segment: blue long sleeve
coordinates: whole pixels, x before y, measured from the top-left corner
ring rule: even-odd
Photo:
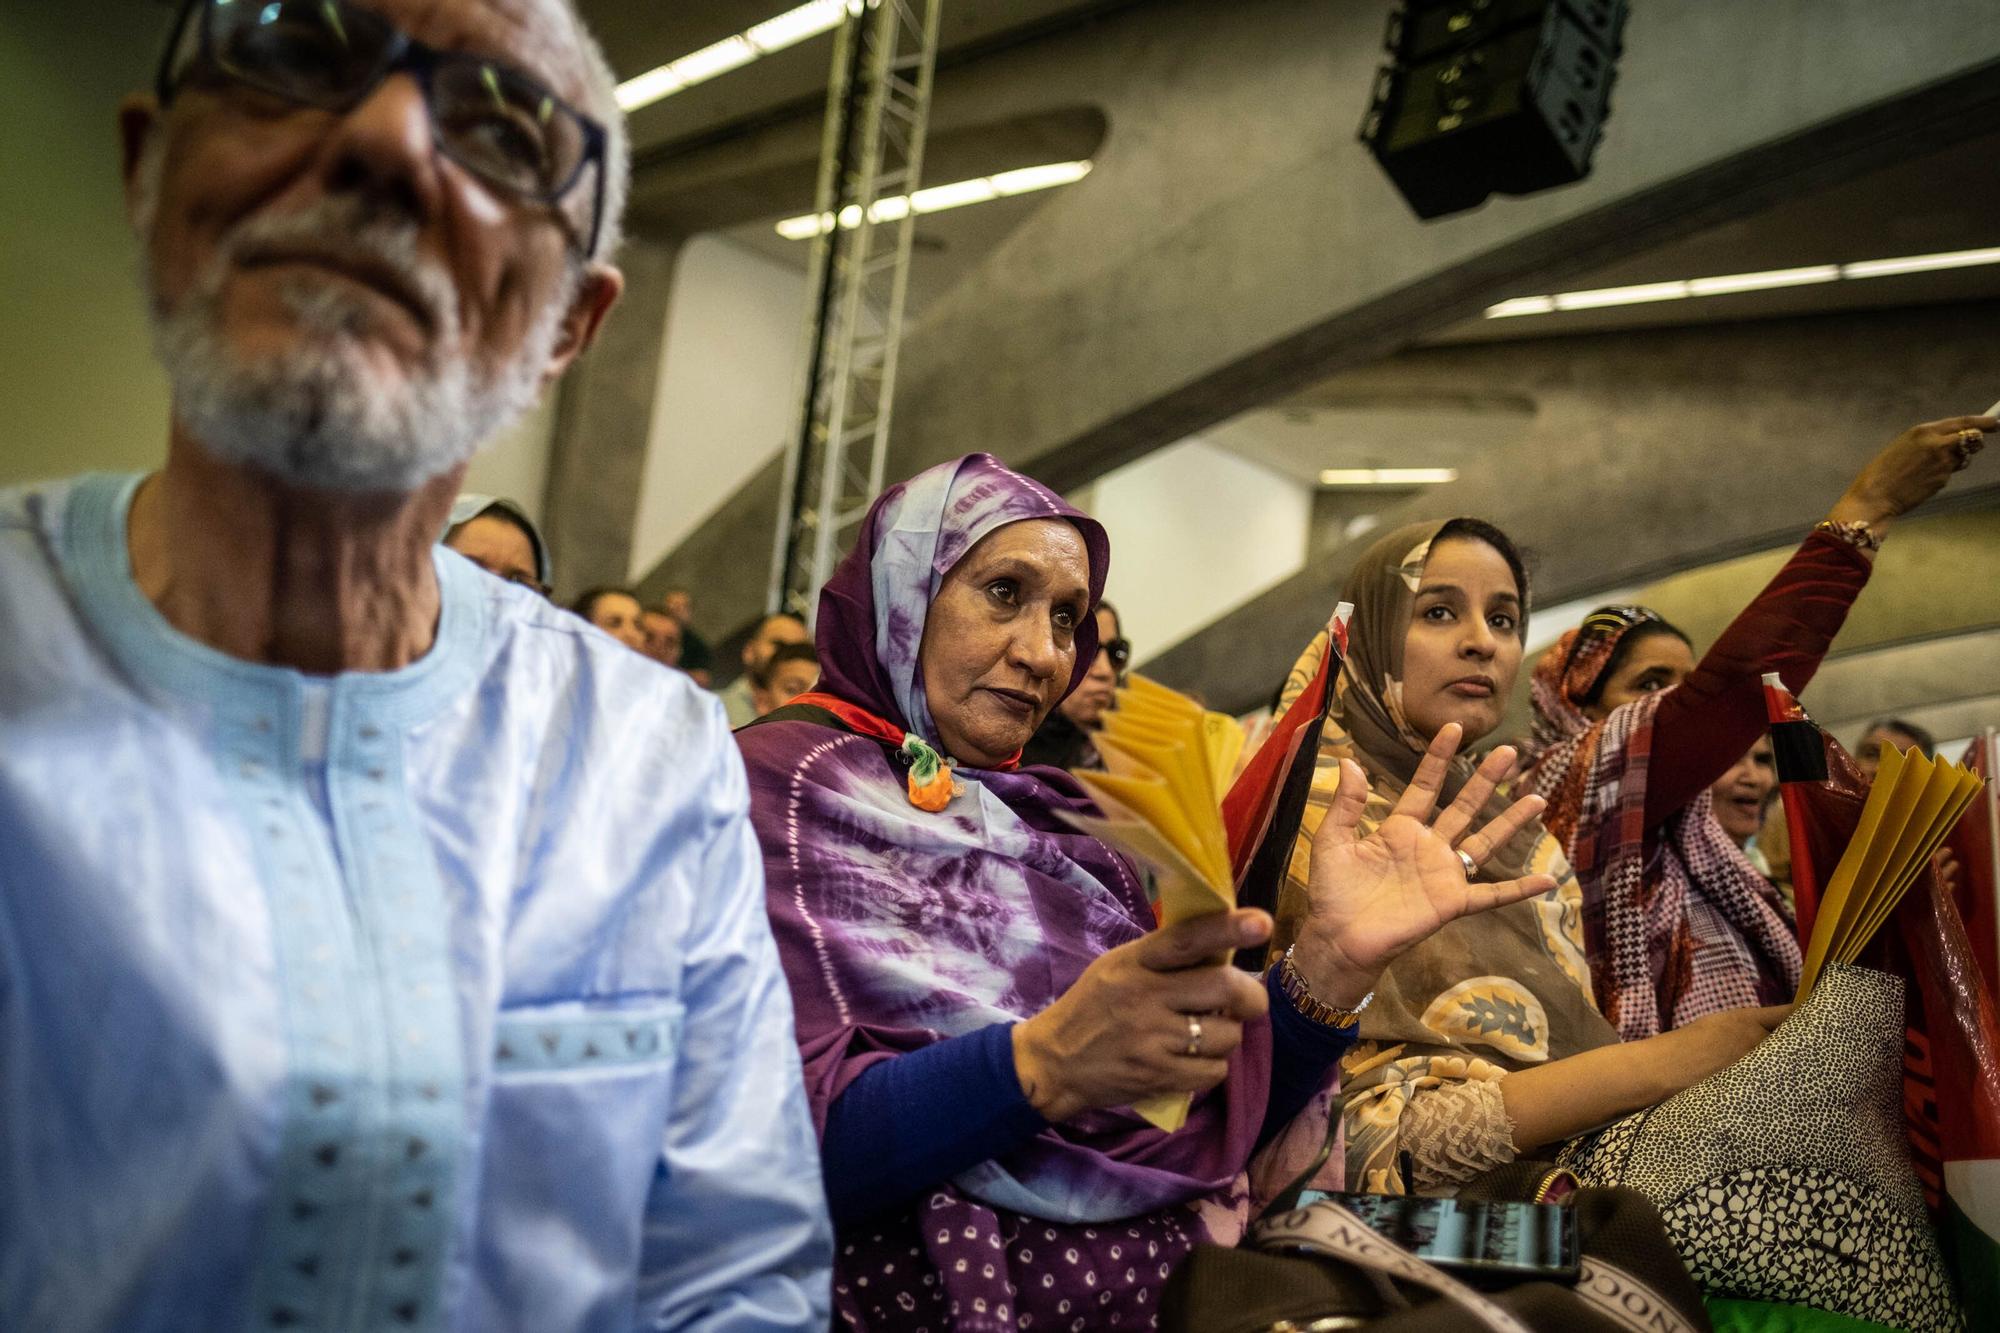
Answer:
[[[1260,1145],[1270,1139],[1307,1105],[1314,1094],[1324,1085],[1328,1071],[1352,1047],[1358,1034],[1358,1025],[1332,1030],[1303,1016],[1277,982],[1277,967],[1266,972],[1273,1036],[1272,1082],[1265,1116],[1258,1140]]]
[[[854,1080],[829,1107],[820,1152],[834,1222],[843,1226],[891,1209],[944,1179],[1015,1148],[1047,1126],[1021,1089],[1013,1061],[1010,1024],[996,1024],[876,1063]],[[1268,979],[1274,1039],[1272,1085],[1259,1142],[1267,1140],[1303,1109],[1324,1082],[1327,1072],[1354,1043],[1357,1028],[1330,1030],[1300,1014],[1272,977]]]
[[[1005,1154],[1043,1129],[1048,1123],[1033,1109],[1020,1085],[1013,1061],[1011,1023],[999,1023],[878,1062],[862,1073],[828,1106],[821,1153],[832,1216],[837,1224],[848,1224],[896,1207],[927,1188],[978,1163]]]

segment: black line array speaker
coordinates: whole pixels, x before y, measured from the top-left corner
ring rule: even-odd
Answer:
[[[1360,136],[1419,217],[1432,218],[1473,208],[1493,193],[1522,194],[1581,180],[1588,174],[1606,115],[1628,7],[1627,0],[1409,0],[1390,16],[1386,45],[1393,62],[1380,71]]]

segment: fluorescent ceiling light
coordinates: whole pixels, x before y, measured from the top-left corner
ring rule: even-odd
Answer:
[[[1689,294],[1685,281],[1673,281],[1557,294],[1552,299],[1557,310],[1589,309],[1608,306],[1654,302],[1684,298]]]
[[[1550,313],[1555,310],[1554,298],[1549,296],[1532,296],[1507,299],[1487,308],[1485,315],[1489,318],[1497,318]]]
[[[615,92],[618,105],[627,113],[837,27],[848,14],[861,12],[865,0],[813,0],[757,24],[740,33],[645,72],[620,84]]]
[[[1996,247],[1839,264],[1823,264],[1788,269],[1734,274],[1549,295],[1512,298],[1487,307],[1485,318],[1501,318],[1719,295],[1794,286],[2000,264],[2000,247]]]
[[[910,202],[919,214],[942,211],[971,204],[988,202],[998,197],[990,179],[981,177],[923,189],[908,197]]]
[[[826,214],[807,215],[783,220],[776,224],[776,230],[781,237],[790,240],[799,240],[812,238],[830,229],[830,220]]]
[[[911,211],[921,215],[1055,187],[1083,179],[1093,168],[1088,160],[1045,164],[921,189],[911,195],[884,197],[871,206],[870,217],[877,222],[898,220]],[[832,229],[833,219],[826,213],[790,217],[775,224],[776,233],[788,240],[811,239]],[[860,221],[859,206],[851,205],[841,211],[839,225],[850,229]]]
[[[1891,259],[1858,262],[1842,265],[1844,276],[1850,278],[1887,276],[2000,263],[2000,248],[1986,248]]]
[[[1074,183],[1089,173],[1092,164],[1088,161],[1066,161],[1022,168],[993,175],[989,179],[996,194],[1004,197]]]
[[[850,7],[848,0],[813,0],[747,29],[743,36],[762,54],[768,55],[835,28],[851,10],[858,10],[859,6]]]
[[[1427,468],[1385,468],[1325,469],[1318,474],[1321,486],[1334,487],[1433,485],[1447,483],[1458,480],[1458,469],[1446,467]]]
[[[657,67],[622,83],[616,89],[616,99],[621,110],[628,113],[665,97],[685,86],[670,64]]]
[[[756,60],[758,53],[745,37],[737,34],[678,59],[669,65],[683,87],[691,86]]]
[[[1838,281],[1841,275],[1840,265],[1827,264],[1790,269],[1691,279],[1687,284],[1690,296],[1705,296]]]

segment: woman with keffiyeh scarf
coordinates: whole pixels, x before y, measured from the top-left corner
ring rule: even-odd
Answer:
[[[1581,884],[1583,932],[1599,1009],[1625,1039],[1640,1039],[1728,1009],[1780,1002],[1797,990],[1801,953],[1787,905],[1716,820],[1709,791],[1765,731],[1761,673],[1776,671],[1794,694],[1804,692],[1867,579],[1887,525],[1935,494],[1971,457],[1965,442],[1993,426],[1993,418],[1952,418],[1910,428],[1868,465],[1775,577],[1695,665],[1685,637],[1649,607],[1600,607],[1545,654],[1533,674],[1534,731],[1522,787],[1549,800],[1542,821],[1562,844]]]
[[[1358,1007],[1387,960],[1446,921],[1547,888],[1547,879],[1491,877],[1470,885],[1453,842],[1478,864],[1531,820],[1539,800],[1513,803],[1474,820],[1500,773],[1492,766],[1433,818],[1436,786],[1452,751],[1445,737],[1397,814],[1366,839],[1355,835],[1363,786],[1358,770],[1318,842],[1309,921],[1293,961],[1303,992],[1230,968],[1215,954],[1269,937],[1263,912],[1222,913],[1159,930],[1135,867],[1063,818],[1092,808],[1067,773],[1018,765],[1018,749],[1091,663],[1109,548],[1100,526],[1037,484],[975,454],[890,488],[868,513],[855,549],[823,589],[815,633],[823,672],[817,689],[740,731],[775,937],[794,992],[797,1032],[838,1235],[834,1304],[844,1324],[877,1330],[1153,1327],[1165,1278],[1196,1242],[1235,1243],[1252,1209],[1260,1170],[1278,1186],[1327,1138],[1326,1082],[1353,1029],[1329,1014]],[[1184,1126],[1164,1133],[1128,1109],[1140,1097],[1196,1093]]]

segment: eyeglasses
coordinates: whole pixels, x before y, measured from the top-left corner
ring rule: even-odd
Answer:
[[[594,168],[595,192],[584,257],[596,254],[605,200],[606,130],[528,76],[503,64],[472,54],[436,50],[407,36],[379,15],[340,0],[190,0],[177,18],[156,80],[162,107],[194,70],[210,74],[294,103],[341,112],[358,105],[392,74],[409,69],[422,89],[438,146],[448,157],[489,184],[527,199],[554,206],[573,190],[587,168]]]
[[[1101,645],[1103,651],[1108,654],[1115,671],[1122,675],[1129,664],[1131,653],[1131,643],[1123,637],[1117,637],[1107,641]]]

